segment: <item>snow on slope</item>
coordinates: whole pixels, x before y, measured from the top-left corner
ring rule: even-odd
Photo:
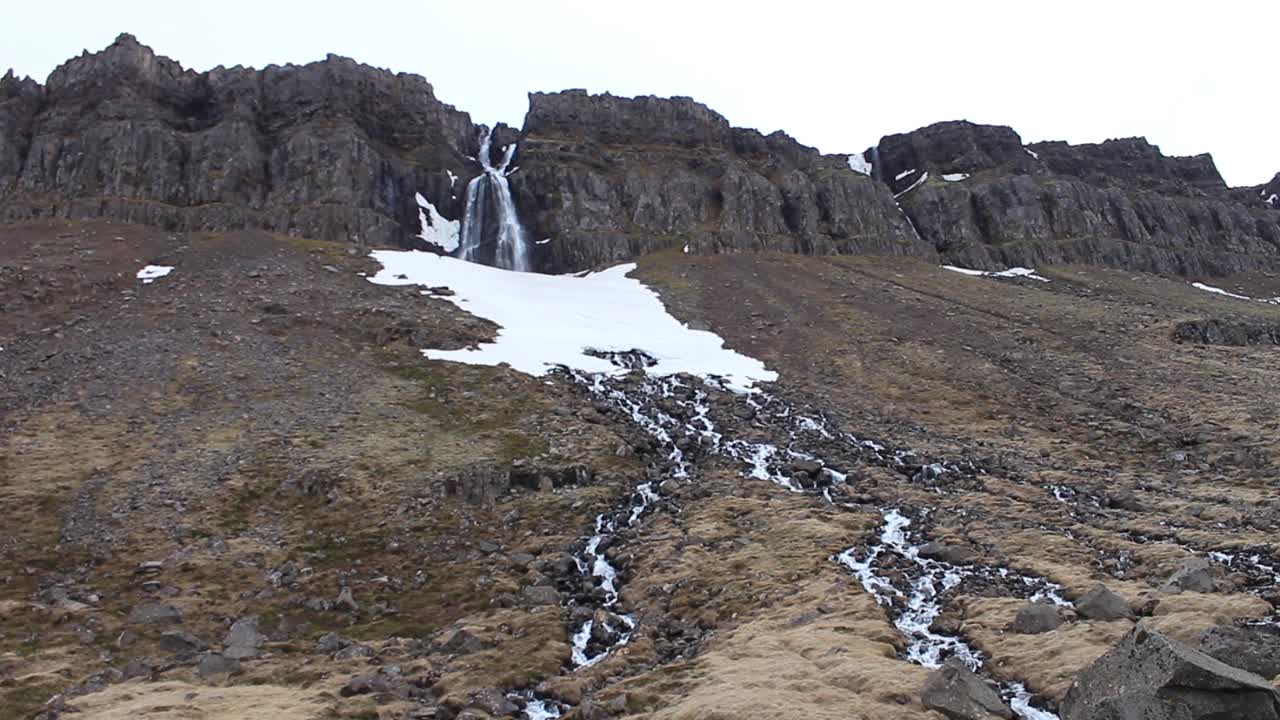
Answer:
[[[712,332],[692,330],[667,313],[657,294],[626,274],[637,267],[630,263],[587,275],[549,275],[508,271],[424,252],[375,251],[370,255],[384,267],[370,281],[386,285],[448,286],[456,294],[445,298],[468,312],[493,321],[501,327],[494,342],[483,344],[477,349],[422,351],[429,358],[484,365],[509,364],[512,368],[533,375],[543,375],[559,364],[591,373],[626,373],[607,359],[586,355],[585,351],[610,352],[643,351],[658,361],[645,371],[658,377],[684,372],[701,376],[721,376],[732,390],[747,391],[754,381],[775,381],[778,375],[759,361],[723,347],[723,340]]]
[[[944,265],[943,268],[947,270],[971,276],[977,276],[1010,278],[1023,277],[1043,282],[1049,282],[1049,279],[1040,275],[1033,269],[1021,267],[1015,267],[1000,271],[985,271],[959,267],[956,266]]]
[[[873,167],[871,163],[865,160],[863,154],[852,154],[848,156],[848,166],[853,171],[864,175],[871,176],[873,172]]]
[[[452,253],[458,248],[460,241],[460,222],[445,219],[425,197],[419,193],[414,196],[419,208],[420,233],[418,237],[425,241],[441,248],[447,253]]]
[[[136,273],[137,279],[141,280],[143,284],[149,284],[155,280],[169,274],[174,268],[170,266],[147,265]]]

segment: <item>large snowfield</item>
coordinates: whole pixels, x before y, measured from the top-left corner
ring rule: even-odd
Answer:
[[[445,298],[472,314],[492,321],[501,327],[494,342],[471,349],[422,351],[428,358],[484,365],[506,364],[529,375],[542,375],[560,365],[588,372],[613,373],[627,372],[605,359],[588,355],[585,351],[611,352],[642,351],[658,361],[645,372],[659,377],[683,372],[703,377],[718,376],[733,390],[747,391],[755,381],[775,381],[778,376],[761,362],[724,347],[722,339],[714,333],[690,329],[667,312],[657,294],[627,274],[636,268],[635,264],[619,265],[600,272],[581,275],[551,275],[509,271],[424,252],[404,251],[375,251],[370,255],[384,267],[369,281],[386,285],[448,286],[455,294]]]

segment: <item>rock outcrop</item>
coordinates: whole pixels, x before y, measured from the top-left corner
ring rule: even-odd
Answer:
[[[45,86],[8,76],[0,83],[0,221],[45,217],[110,217],[178,230],[213,231],[250,227],[320,239],[404,245],[417,233],[418,217],[414,194],[421,192],[450,218],[460,216],[466,179],[477,171],[466,157],[478,151],[478,134],[468,115],[438,101],[425,78],[371,68],[337,56],[303,66],[271,66],[261,70],[222,67],[198,74],[138,43],[132,36],[122,35],[104,51],[75,58],[53,71]]]
[[[952,658],[928,675],[921,691],[921,700],[925,707],[938,711],[952,720],[986,720],[990,718],[1014,718],[1013,712],[992,687],[974,673],[960,659]]]
[[[747,250],[772,250],[813,254],[864,253],[934,256],[933,250],[916,236],[885,186],[850,170],[845,156],[823,155],[779,132],[768,135],[735,127],[705,106],[687,98],[623,98],[575,90],[551,94],[532,94],[517,161],[521,171],[511,177],[522,213],[534,236],[551,241],[534,249],[539,269],[590,267],[668,248],[705,253]]]
[[[1227,189],[1210,156],[1167,157],[1142,137],[1073,146],[1058,141],[1025,145],[1010,128],[977,125],[963,121],[936,124],[904,135],[889,136],[863,156],[873,163],[874,174],[892,188],[917,229],[949,262],[980,269],[1060,263],[1082,263],[1188,275],[1215,275],[1280,267],[1280,214],[1262,202],[1263,187],[1244,194]]]
[[[1011,128],[951,121],[884,138],[858,162],[805,147],[786,135],[732,127],[724,117],[688,98],[618,97],[573,91],[532,95],[523,129],[496,127],[491,151],[495,157],[519,142],[510,180],[519,214],[533,239],[532,265],[545,272],[578,271],[668,248],[703,253],[767,250],[815,254],[908,254],[983,269],[1057,263],[1086,263],[1192,276],[1280,268],[1280,177],[1253,188],[1227,188],[1209,156],[1168,157],[1140,137],[1077,147],[1054,141],[1026,146]],[[467,182],[477,175],[481,131],[467,114],[439,101],[423,77],[375,69],[335,55],[312,64],[190,71],[123,34],[108,49],[69,60],[42,85],[9,73],[0,80],[0,222],[49,217],[121,219],[179,231],[219,231],[250,227],[318,239],[422,247],[418,193],[437,210],[423,216],[453,223],[463,218]]]
[[[1280,720],[1280,693],[1259,676],[1231,666],[1150,630],[1138,626],[1117,645],[1079,674],[1065,696],[1061,708],[1061,718],[1065,720],[1206,720],[1221,718],[1247,718],[1251,720]]]

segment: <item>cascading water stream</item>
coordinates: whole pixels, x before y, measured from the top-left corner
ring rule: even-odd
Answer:
[[[517,147],[514,143],[506,147],[500,164],[495,167],[492,162],[491,151],[493,130],[489,129],[483,137],[477,159],[484,171],[467,185],[464,216],[461,228],[461,242],[457,252],[460,259],[516,271],[526,272],[531,270],[530,247],[526,233],[520,222],[511,192],[508,177],[516,168],[508,169]]]

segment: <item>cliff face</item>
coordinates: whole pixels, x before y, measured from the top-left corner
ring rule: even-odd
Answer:
[[[1245,193],[1228,189],[1209,156],[1167,157],[1141,137],[1074,146],[1055,141],[1024,146],[1015,132],[1008,128],[949,122],[885,138],[864,156],[879,161],[874,173],[893,188],[922,237],[950,261],[983,269],[1043,263],[1085,263],[1168,273],[1208,275],[1272,268],[1280,264],[1280,215],[1263,202],[1262,189]]]
[[[476,130],[467,115],[435,99],[431,86],[421,77],[376,70],[336,56],[304,66],[269,67],[260,71],[234,67],[195,74],[124,35],[106,50],[74,59],[54,71],[45,87],[8,77],[0,87],[0,218],[8,221],[37,217],[111,217],[182,230],[221,230],[251,226],[315,238],[404,244],[418,223],[414,194],[422,191],[446,214],[459,215],[466,176],[475,173],[465,155],[477,152]],[[448,172],[461,176],[454,187]]]
[[[689,247],[690,251],[774,250],[814,254],[859,253],[933,255],[933,250],[915,235],[885,186],[849,170],[845,156],[825,156],[779,132],[766,136],[754,131],[731,127],[724,118],[690,99],[626,98],[572,91],[531,95],[518,157],[520,171],[511,177],[525,218],[536,237],[552,239],[535,249],[539,268],[585,267],[628,258],[659,249]]]
[[[870,175],[852,170],[845,156],[824,155],[779,132],[769,135],[730,126],[722,116],[688,98],[622,98],[571,91],[532,95],[524,128],[495,127],[492,152],[520,143],[510,181],[520,215],[534,240],[533,265],[548,273],[578,270],[669,248],[701,252],[768,250],[818,254],[843,253],[908,254],[982,268],[1062,262],[1098,264],[1161,272],[1212,275],[1280,266],[1280,177],[1253,188],[1227,188],[1209,156],[1168,157],[1141,138],[1075,146],[1054,142],[1025,145],[1013,129],[951,121],[884,138],[857,161]],[[367,67],[337,56],[309,65],[191,72],[123,34],[108,49],[71,60],[53,73],[45,86],[8,74],[0,80],[0,222],[45,217],[109,217],[180,230],[222,230],[251,227],[321,239],[419,246],[419,192],[448,220],[463,218],[466,183],[482,170],[476,161],[481,131],[466,114],[438,101],[426,79]]]

